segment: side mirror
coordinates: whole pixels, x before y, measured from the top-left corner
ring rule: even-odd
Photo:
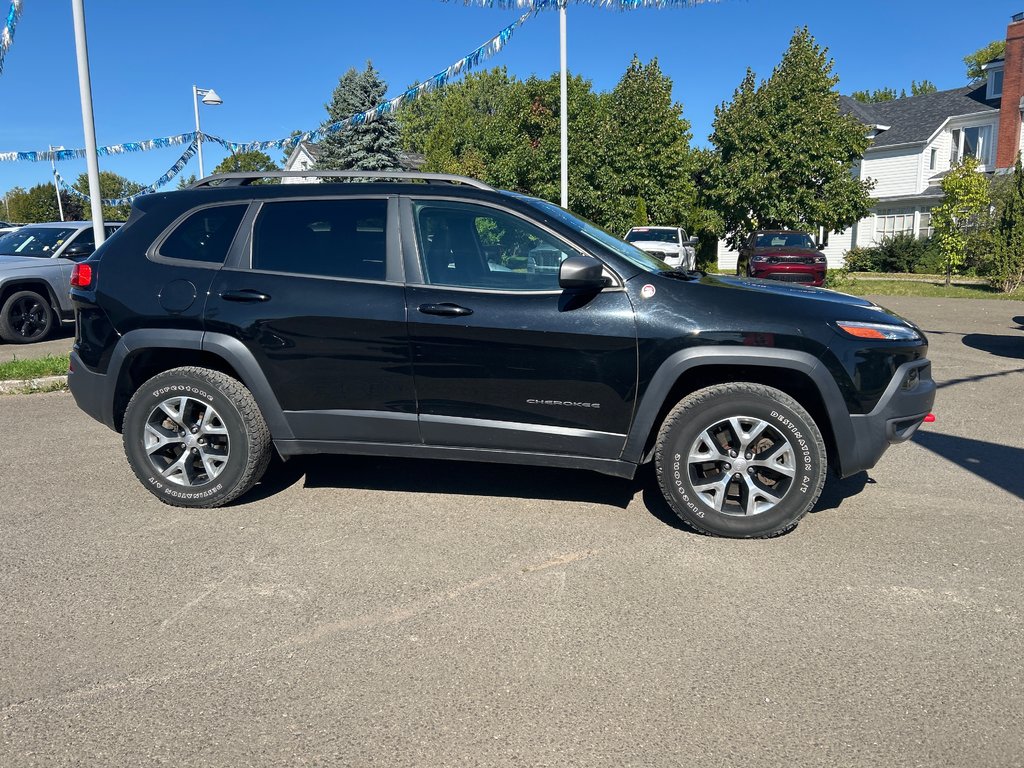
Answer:
[[[559,286],[564,289],[587,290],[600,290],[607,284],[603,272],[603,264],[595,258],[587,255],[568,256],[559,266]]]
[[[61,254],[63,258],[74,259],[84,259],[91,255],[96,250],[91,244],[72,244]]]
[[[688,244],[692,246],[696,246],[699,242],[699,237],[693,236],[691,236],[688,241]]]

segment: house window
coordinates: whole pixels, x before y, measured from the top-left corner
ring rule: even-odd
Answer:
[[[933,148],[930,151],[929,170],[935,170],[937,161],[937,149]]]
[[[876,214],[875,231],[875,241],[879,242],[885,239],[901,234],[914,233],[914,208],[889,208],[878,210]]]
[[[950,158],[951,166],[957,164],[966,156],[976,157],[981,165],[988,165],[990,161],[992,125],[968,127],[961,129],[954,129],[951,133],[951,153]]]
[[[932,236],[934,232],[932,225],[931,218],[932,218],[931,207],[922,208],[919,219],[918,234],[919,239],[926,239]]]
[[[1001,97],[1003,88],[1003,80],[1004,72],[1002,68],[991,70],[988,76],[988,91],[985,97],[989,99]]]

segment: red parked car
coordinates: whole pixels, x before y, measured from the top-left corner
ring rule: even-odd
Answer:
[[[791,230],[759,230],[751,234],[746,245],[741,249],[737,267],[737,275],[799,283],[821,287],[824,283],[827,267],[827,259],[809,234]]]

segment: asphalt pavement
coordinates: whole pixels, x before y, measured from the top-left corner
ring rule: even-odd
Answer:
[[[935,422],[885,455],[875,470],[829,484],[817,509],[792,533],[769,541],[736,541],[698,536],[673,523],[649,471],[630,482],[580,471],[376,458],[310,457],[275,466],[261,485],[228,509],[195,512],[164,506],[139,485],[123,458],[119,437],[78,411],[67,392],[0,398],[0,766],[129,765],[216,766],[352,765],[357,766],[1024,766],[1024,586],[1022,544],[1024,529],[1024,302],[886,298],[879,300],[927,329],[939,387]]]

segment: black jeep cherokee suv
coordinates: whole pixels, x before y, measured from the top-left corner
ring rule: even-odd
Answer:
[[[441,458],[581,468],[626,477],[653,460],[664,497],[681,518],[704,533],[748,537],[771,536],[794,526],[819,498],[828,463],[842,477],[873,467],[889,444],[908,439],[930,411],[935,395],[921,330],[865,300],[819,289],[677,270],[547,202],[493,189],[467,178],[393,173],[364,183],[254,184],[256,176],[228,175],[202,180],[193,189],[139,197],[128,223],[76,270],[72,280],[77,326],[69,385],[81,409],[122,434],[128,461],[143,484],[163,502],[189,507],[217,507],[243,494],[259,480],[274,449],[283,457],[314,452]]]

